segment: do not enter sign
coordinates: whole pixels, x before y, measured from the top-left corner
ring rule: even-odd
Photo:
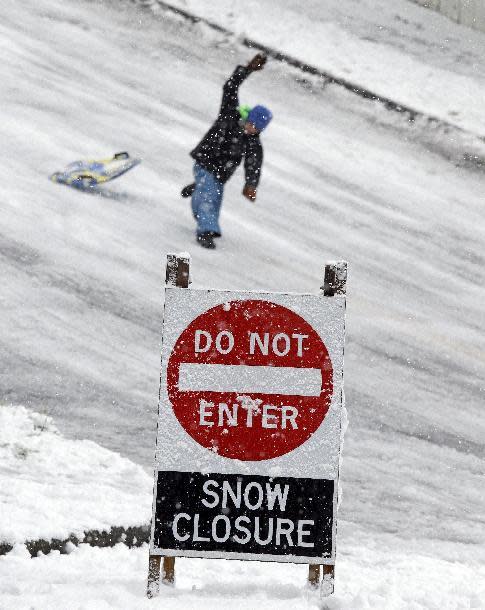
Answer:
[[[167,392],[175,415],[186,432],[200,445],[226,458],[248,461],[268,460],[287,454],[307,441],[323,422],[330,406],[333,390],[333,369],[327,348],[314,328],[299,315],[286,307],[270,301],[249,299],[245,300],[232,300],[208,309],[193,320],[178,337],[169,358],[167,370]]]
[[[336,515],[342,410],[345,297],[326,298],[320,295],[240,292],[167,287],[165,300],[152,529],[150,547],[153,554],[198,557],[224,557],[333,565],[335,558]]]

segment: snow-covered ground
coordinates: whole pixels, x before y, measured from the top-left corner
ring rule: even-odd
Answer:
[[[175,610],[222,608],[247,609],[257,607],[263,610],[305,608],[353,609],[370,608],[386,610],[390,608],[481,608],[485,593],[485,550],[477,546],[425,539],[408,540],[404,545],[401,538],[391,533],[369,532],[363,527],[343,520],[339,526],[342,543],[336,577],[337,594],[323,603],[318,593],[305,587],[307,566],[252,562],[176,559],[176,588],[162,586],[158,601],[145,599],[148,546],[130,550],[123,544],[101,550],[82,543],[78,548],[68,542],[61,555],[58,550],[32,559],[22,541],[50,537],[63,540],[73,533],[81,539],[83,532],[94,529],[101,531],[114,525],[127,526],[149,522],[152,479],[138,466],[90,441],[64,439],[49,419],[20,407],[1,407],[0,412],[0,455],[2,467],[0,474],[0,540],[14,545],[8,555],[0,556],[0,608],[21,610],[35,608],[49,609],[148,608],[160,607]]]
[[[23,407],[4,407],[0,407],[0,542],[11,545],[41,539],[48,541],[52,539],[65,540],[73,535],[82,540],[85,533],[93,530],[108,531],[113,527],[141,526],[148,523],[151,516],[151,495],[153,480],[141,466],[88,440],[67,440],[60,434],[49,417],[28,411]]]
[[[145,599],[148,547],[131,550],[121,544],[111,549],[96,549],[83,544],[68,555],[61,555],[57,552],[31,560],[24,547],[18,546],[6,557],[0,557],[1,596],[0,603],[1,608],[56,610],[63,607],[72,610],[97,610],[111,608],[136,609],[209,610],[230,608],[234,610],[303,610],[307,609],[350,610],[403,610],[429,608],[436,610],[475,610],[483,608],[485,571],[480,557],[470,553],[469,547],[446,543],[414,542],[404,548],[394,536],[370,537],[360,530],[343,527],[342,536],[349,540],[341,552],[336,577],[336,595],[323,601],[318,594],[305,588],[306,568],[300,565],[185,559],[177,559],[177,579],[175,588],[163,586],[159,598],[149,600]]]
[[[191,250],[194,286],[312,292],[319,289],[325,260],[349,260],[346,396],[350,418],[342,476],[344,496],[340,515],[336,593],[330,608],[482,608],[485,529],[483,381],[485,377],[483,288],[484,280],[484,174],[451,164],[446,153],[460,146],[440,132],[430,132],[334,86],[325,87],[274,61],[242,86],[241,101],[270,105],[276,118],[264,136],[265,167],[256,205],[242,199],[240,173],[228,185],[222,218],[224,235],[216,252],[201,251],[194,243],[191,213],[177,192],[190,179],[191,161],[187,154],[216,115],[221,85],[236,64],[252,55],[234,40],[162,13],[158,16],[131,3],[47,0],[3,5],[0,29],[0,152],[5,166],[0,187],[3,226],[0,231],[2,404],[19,404],[52,417],[66,438],[92,440],[150,469],[154,452],[164,256],[167,251]],[[352,78],[389,97],[410,96],[409,105],[450,119],[450,110],[464,112],[452,122],[479,135],[484,133],[478,109],[483,67],[477,62],[484,36],[403,1],[388,5],[363,2],[355,19],[355,2],[328,3],[335,15],[319,20],[315,2],[302,14],[287,0],[278,19],[259,29],[270,8],[259,18],[248,8],[233,18],[234,29],[316,63],[313,29],[337,36],[319,65],[340,74],[348,39],[355,47]],[[27,559],[21,546],[0,560],[0,607],[144,607],[147,550],[79,548],[70,555]],[[159,607],[296,608],[320,604],[314,596],[305,597],[302,567],[181,560],[177,590],[165,590]],[[104,156],[120,149],[143,157],[143,164],[104,189],[104,196],[92,196],[50,183],[46,176],[76,158]],[[65,508],[52,502],[53,520],[61,524]],[[427,72],[434,81],[428,96],[419,77]],[[463,83],[461,105],[452,103],[458,83]],[[277,39],[278,27],[287,34],[292,17],[292,38]],[[374,31],[374,41],[364,41],[366,28]],[[217,2],[203,8],[212,19]],[[39,489],[49,490],[48,479],[39,478]],[[407,56],[409,63],[405,78],[399,73]],[[409,32],[423,28],[419,43]]]

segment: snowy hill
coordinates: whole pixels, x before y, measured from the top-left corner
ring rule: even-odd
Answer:
[[[234,40],[183,20],[128,3],[46,0],[41,3],[29,0],[4,6],[1,33],[0,150],[5,168],[0,188],[3,221],[0,239],[2,404],[22,404],[53,416],[63,433],[73,438],[89,438],[151,469],[155,438],[164,255],[167,251],[191,251],[194,286],[315,292],[320,287],[325,260],[349,260],[346,392],[351,425],[346,438],[339,551],[343,563],[341,607],[364,607],[370,598],[364,580],[352,581],[352,574],[383,552],[390,573],[370,588],[385,599],[374,607],[405,607],[410,601],[432,607],[469,607],[481,598],[480,569],[483,573],[483,469],[485,423],[481,410],[485,372],[483,331],[484,239],[484,173],[451,164],[445,151],[456,153],[456,144],[443,134],[417,131],[402,118],[336,87],[326,87],[275,61],[242,85],[242,102],[268,104],[276,117],[263,138],[266,162],[256,205],[241,198],[242,178],[238,173],[228,186],[222,217],[224,235],[216,252],[203,251],[195,245],[189,206],[177,193],[191,177],[190,151],[216,115],[222,84],[237,62],[246,62],[251,54]],[[46,176],[74,159],[108,155],[120,149],[144,158],[141,166],[104,189],[104,196],[92,196],[50,183]],[[448,62],[448,72],[469,91],[481,90],[483,80],[475,59],[481,34],[470,32],[471,48],[459,45],[460,62]],[[420,586],[416,566],[434,575],[433,586],[423,598],[407,597],[390,581],[413,579],[412,590]],[[413,6],[428,31],[443,18]],[[481,135],[481,122],[470,112],[460,125]],[[310,56],[312,43],[301,34],[297,53]],[[427,105],[416,81],[410,101]],[[464,39],[462,27],[446,23],[455,40]],[[425,558],[408,573],[405,569],[419,550]],[[466,575],[455,573],[449,560],[458,558]],[[249,27],[249,21],[237,17],[238,33]],[[405,57],[407,36],[395,35]],[[365,2],[361,8],[369,23],[374,14]],[[346,30],[358,41],[356,20]],[[386,43],[378,38],[372,44],[386,51]],[[399,597],[388,606],[385,600],[392,593]],[[446,80],[434,67],[432,78]],[[275,26],[267,35],[275,45]],[[244,597],[244,590],[235,589],[233,597]],[[410,51],[415,63],[424,59]],[[439,589],[448,577],[449,588]]]
[[[138,0],[141,5],[148,6],[156,13],[163,7],[172,7],[232,32],[239,39],[246,38],[270,47],[345,81],[353,83],[356,88],[362,88],[472,133],[485,135],[485,125],[481,103],[485,89],[485,70],[481,59],[485,50],[484,34],[452,23],[443,15],[429,13],[427,9],[414,5],[407,0],[398,0],[391,3],[384,0],[362,0],[358,3],[328,0],[323,4],[317,0],[307,0],[304,12],[298,0],[286,0],[277,4],[269,0],[246,0],[244,11],[237,11],[224,0],[215,0],[203,8],[197,0]]]

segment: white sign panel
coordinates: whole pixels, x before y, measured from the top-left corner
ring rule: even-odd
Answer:
[[[151,554],[289,561],[301,563],[333,563],[335,554],[335,529],[342,393],[345,297],[195,290],[169,287],[166,291],[158,430],[155,472],[155,492],[151,544]]]

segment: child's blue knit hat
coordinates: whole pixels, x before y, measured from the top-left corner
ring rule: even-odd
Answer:
[[[270,122],[273,117],[271,111],[267,108],[261,105],[257,105],[251,109],[247,117],[247,121],[253,124],[258,131],[263,131],[267,126]]]

